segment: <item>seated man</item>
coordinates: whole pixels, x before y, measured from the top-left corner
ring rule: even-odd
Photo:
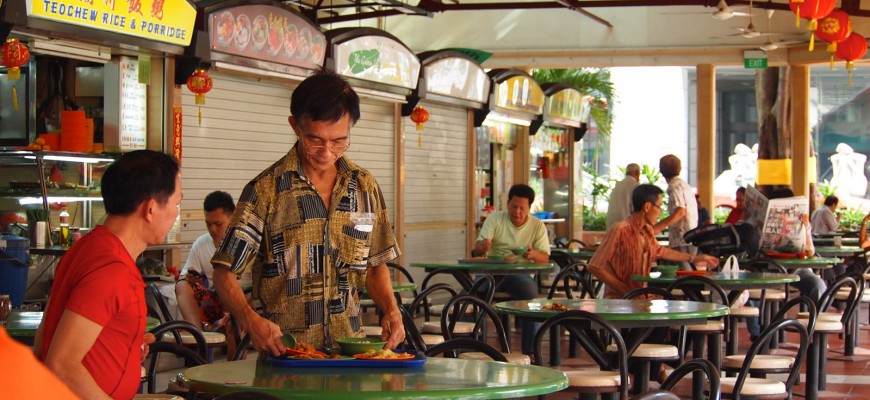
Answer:
[[[743,219],[743,215],[746,209],[745,195],[746,189],[745,187],[740,187],[736,190],[735,197],[735,206],[730,212],[725,221],[725,223],[736,224]]]
[[[654,261],[661,259],[686,262],[709,267],[718,266],[718,258],[702,254],[694,255],[661,246],[655,238],[653,227],[661,215],[662,197],[663,191],[655,185],[641,184],[632,193],[632,214],[626,219],[612,226],[606,233],[602,243],[589,262],[589,271],[599,280],[605,284],[605,298],[617,299],[636,289],[644,287],[645,283],[630,280],[632,275],[649,275]]]
[[[227,342],[231,347],[228,351],[228,356],[233,354],[235,339],[232,335],[232,329],[226,329],[229,318],[229,314],[223,308],[213,288],[213,267],[210,261],[227,228],[236,206],[231,195],[222,191],[216,191],[207,195],[203,204],[207,233],[197,238],[192,247],[175,287],[176,297],[182,318],[204,331],[211,332],[221,331],[228,335]],[[239,282],[243,288],[252,286],[249,273],[242,276]]]
[[[494,255],[503,256],[513,255],[510,248],[523,246],[528,247],[524,257],[538,264],[549,263],[550,245],[546,228],[538,218],[530,215],[530,207],[535,197],[535,191],[525,184],[518,184],[511,187],[508,194],[508,211],[497,212],[489,215],[482,226],[478,239],[472,252],[472,256]],[[509,293],[512,298],[518,300],[528,300],[538,296],[538,285],[529,274],[516,274],[503,277],[495,290]],[[529,354],[533,352],[534,335],[540,323],[523,319],[521,339],[523,354]]]
[[[816,234],[827,234],[838,233],[840,222],[840,215],[836,211],[839,203],[839,199],[833,195],[825,197],[824,206],[820,207],[814,211],[810,220],[811,220],[812,231]]]

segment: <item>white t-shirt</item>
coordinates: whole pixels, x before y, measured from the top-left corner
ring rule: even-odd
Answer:
[[[180,273],[180,279],[187,275],[188,270],[193,270],[205,275],[208,280],[210,289],[214,286],[213,273],[214,269],[211,260],[216,250],[212,239],[209,233],[205,233],[196,239],[188,255],[188,258]],[[252,283],[251,271],[249,268],[239,279],[239,283],[243,288],[250,287]]]
[[[606,218],[606,228],[608,229],[614,224],[627,218],[632,212],[631,196],[634,190],[640,183],[631,176],[626,176],[623,180],[617,183],[611,193]]]

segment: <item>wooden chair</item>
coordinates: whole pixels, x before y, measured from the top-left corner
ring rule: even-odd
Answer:
[[[568,330],[577,341],[595,360],[601,369],[598,371],[580,370],[555,366],[567,375],[569,382],[568,390],[584,394],[614,394],[621,400],[627,399],[629,385],[627,351],[626,346],[618,330],[606,320],[590,312],[579,310],[573,310],[560,313],[545,320],[535,337],[534,348],[534,365],[543,365],[542,343],[549,330],[554,329],[560,326]],[[607,353],[609,360],[603,357],[605,348],[611,343],[616,344],[616,352]]]

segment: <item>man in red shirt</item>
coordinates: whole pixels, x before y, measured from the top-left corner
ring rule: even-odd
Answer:
[[[745,197],[746,187],[739,187],[736,192],[735,197],[735,207],[731,211],[727,217],[725,223],[735,224],[739,222],[743,217],[746,207]]]
[[[143,352],[143,337],[147,312],[144,294],[145,284],[134,261],[149,245],[162,243],[177,217],[181,199],[181,181],[177,162],[172,156],[153,151],[144,150],[128,153],[108,167],[102,178],[102,194],[107,216],[104,223],[78,241],[63,257],[56,270],[55,278],[43,321],[37,332],[34,349],[47,367],[83,399],[131,399],[139,387]]]

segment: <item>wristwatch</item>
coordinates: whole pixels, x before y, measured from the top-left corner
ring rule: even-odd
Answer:
[[[695,255],[690,255],[689,263],[693,263],[695,259]]]

